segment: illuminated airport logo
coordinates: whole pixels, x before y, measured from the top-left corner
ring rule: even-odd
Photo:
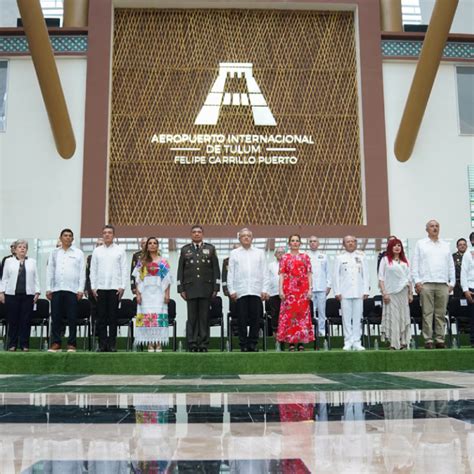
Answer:
[[[276,126],[276,121],[253,75],[253,67],[252,63],[219,63],[219,73],[194,123],[196,125],[217,125],[220,112],[222,106],[246,106],[251,107],[255,126]],[[227,78],[245,78],[246,81],[247,93],[236,93],[224,92]]]

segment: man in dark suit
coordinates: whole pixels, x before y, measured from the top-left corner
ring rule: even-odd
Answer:
[[[10,245],[10,255],[5,256],[2,260],[0,266],[0,279],[2,278],[4,265],[5,265],[5,261],[9,258],[10,258],[16,255],[15,254],[16,241]]]
[[[92,254],[86,258],[86,270],[85,268],[86,276],[85,291],[85,295],[88,299],[90,303],[91,311],[91,316],[93,323],[96,319],[97,315],[97,301],[93,293],[91,288],[90,277],[90,273]],[[97,238],[95,247],[103,246],[104,242],[102,238]]]
[[[194,225],[191,230],[192,243],[186,245],[181,249],[177,276],[178,292],[187,303],[188,318],[186,325],[186,332],[188,351],[195,352],[207,352],[209,343],[209,312],[210,300],[215,297],[219,290],[220,278],[220,271],[216,251],[213,245],[203,242],[203,228],[199,225]]]
[[[138,262],[142,257],[144,252],[147,241],[147,237],[142,237],[140,240],[140,250],[136,252],[132,255],[131,267],[130,272],[130,276],[131,290],[134,295],[136,292],[136,286],[135,277],[133,276],[132,275],[135,268]]]
[[[467,249],[467,241],[463,238],[459,238],[456,243],[457,252],[452,254],[455,267],[455,273],[456,283],[453,292],[453,296],[462,298],[464,297],[464,293],[462,289],[460,281],[461,275],[461,269],[463,256]]]

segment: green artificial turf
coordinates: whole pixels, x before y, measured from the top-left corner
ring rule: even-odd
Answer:
[[[0,353],[0,374],[144,374],[187,375],[300,373],[337,373],[454,370],[474,370],[474,349],[459,349],[431,350],[419,349],[408,351],[390,351],[386,350],[358,352],[344,352],[339,350],[317,351],[308,350],[302,353],[272,352],[245,353],[212,351],[208,353],[165,352],[161,353],[143,353],[129,352],[107,353],[78,352],[73,354],[65,353],[32,352],[28,353]]]

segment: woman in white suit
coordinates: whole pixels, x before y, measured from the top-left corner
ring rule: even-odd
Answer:
[[[8,344],[7,346],[9,351],[16,351],[18,345],[26,353],[29,349],[29,343],[31,320],[34,305],[40,294],[39,280],[36,262],[35,260],[27,257],[28,243],[24,240],[17,240],[15,250],[15,256],[6,260],[0,285],[0,302],[5,303],[8,322]]]

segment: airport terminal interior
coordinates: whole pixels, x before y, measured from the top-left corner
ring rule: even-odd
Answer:
[[[39,287],[27,347],[10,348],[11,315],[0,298],[0,474],[173,473],[297,474],[310,473],[474,473],[474,312],[459,276],[468,256],[474,254],[474,0],[0,0],[0,259],[10,255],[10,245],[28,244],[26,261],[35,261]],[[258,343],[244,346],[238,336],[241,313],[225,291],[227,274],[217,276],[219,290],[210,305],[210,344],[197,348],[191,344],[188,302],[182,296],[179,270],[195,224],[202,227],[205,245],[212,244],[221,274],[248,230],[269,269],[278,252],[294,252],[289,236],[300,235],[299,253],[310,252],[316,235],[330,281],[323,301],[328,324],[318,329],[321,308],[312,303],[308,323],[315,339],[298,346],[278,340],[276,317],[265,303],[258,316]],[[91,293],[79,294],[77,340],[72,347],[67,321],[64,315],[59,350],[54,349],[48,273],[62,228],[74,231],[74,244],[88,257],[95,251],[106,224],[114,225],[114,238],[126,260],[127,284],[118,308],[118,335],[112,346],[104,346]],[[458,282],[443,309],[442,334],[428,340],[419,291],[409,285],[407,336],[395,349],[385,333],[388,301],[382,293],[378,263],[396,236],[411,266],[432,222],[436,222]],[[136,344],[140,329],[132,260],[145,236],[155,236],[162,257],[169,263],[168,335],[161,344]],[[332,283],[349,236],[356,236],[356,261],[365,277],[359,340],[349,342],[344,310]],[[203,247],[202,265],[210,263],[209,247]],[[9,294],[3,278],[0,295]],[[145,279],[142,268],[134,277]]]

